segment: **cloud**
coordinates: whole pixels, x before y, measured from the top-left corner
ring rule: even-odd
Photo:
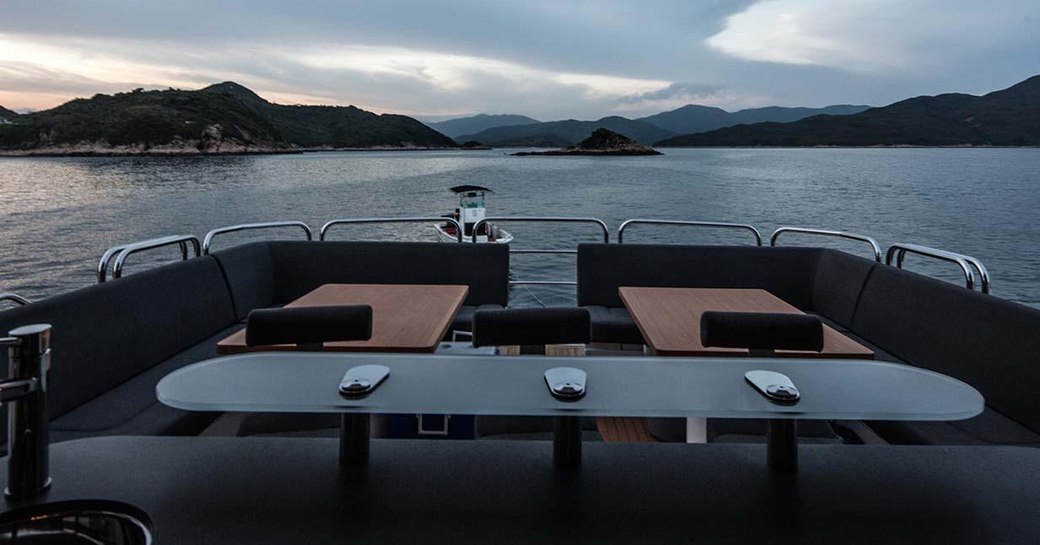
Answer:
[[[706,99],[719,95],[723,90],[722,86],[691,83],[673,83],[666,87],[637,94],[628,95],[620,97],[619,101],[626,104],[636,104],[651,101],[674,100],[694,101]]]
[[[984,92],[1017,82],[1036,73],[1035,51],[1040,49],[1040,2],[1033,0],[995,0],[986,3],[961,0],[843,0],[839,2],[819,0],[656,0],[650,8],[644,3],[532,0],[525,2],[458,1],[449,3],[405,1],[316,0],[288,5],[283,0],[179,0],[175,2],[127,2],[123,0],[42,0],[1,3],[0,25],[0,105],[23,108],[49,108],[74,97],[134,88],[198,88],[217,81],[235,80],[280,103],[351,104],[373,111],[435,116],[480,113],[519,113],[542,119],[593,119],[612,114],[640,116],[692,102],[732,109],[765,105],[820,106],[836,103],[884,104],[909,96],[951,91]]]
[[[477,111],[498,111],[505,103],[544,115],[555,110],[560,114],[597,114],[610,109],[617,98],[664,88],[671,83],[665,80],[631,78],[602,74],[556,71],[495,58],[406,48],[334,43],[313,44],[293,49],[245,42],[232,44],[217,55],[205,47],[135,40],[63,39],[43,41],[33,36],[0,35],[0,95],[13,107],[40,109],[56,105],[61,92],[68,98],[136,88],[198,88],[220,80],[236,80],[274,101],[309,104],[352,104],[378,112],[437,114]],[[12,97],[18,92],[26,93],[21,100]]]
[[[838,3],[827,0],[763,0],[727,18],[723,30],[705,40],[708,46],[738,59],[794,65],[811,65],[872,74],[891,74],[906,70],[945,70],[955,67],[966,58],[981,52],[991,57],[995,51],[1015,46],[1036,45],[1037,23],[1040,18],[1040,3],[1033,0],[1004,0],[997,2],[967,2],[944,0],[919,0],[912,2],[897,0],[848,0]]]

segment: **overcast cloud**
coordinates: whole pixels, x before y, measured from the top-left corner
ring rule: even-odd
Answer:
[[[970,1],[966,0],[807,0],[630,2],[538,0],[519,2],[466,0],[449,3],[384,1],[379,3],[318,1],[292,3],[263,0],[148,2],[104,0],[0,0],[0,105],[17,109],[42,109],[76,97],[137,88],[195,88],[230,79],[250,87],[268,99],[283,103],[352,104],[369,110],[441,118],[477,113],[519,113],[542,119],[593,119],[607,115],[639,116],[694,103],[737,109],[764,105],[809,106],[845,103],[882,105],[910,96],[948,92],[985,93],[1040,73],[1040,2],[1033,0]]]

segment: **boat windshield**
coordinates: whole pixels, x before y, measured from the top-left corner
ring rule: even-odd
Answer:
[[[485,196],[483,192],[475,193],[477,192],[471,192],[460,197],[460,206],[463,208],[485,208]]]

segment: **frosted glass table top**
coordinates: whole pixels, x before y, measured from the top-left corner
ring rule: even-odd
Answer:
[[[402,355],[357,353],[281,353],[248,354],[217,358],[190,365],[165,376],[157,386],[157,398],[166,405],[190,411],[353,413],[399,413],[509,415],[830,419],[837,420],[961,420],[980,414],[985,400],[973,387],[950,377],[914,367],[875,361],[723,358],[629,357],[542,357]],[[744,373],[757,368],[787,374],[800,391],[802,400],[791,406],[773,404],[744,381]],[[391,375],[373,392],[363,399],[345,399],[337,389],[347,369],[364,363],[389,366]],[[577,367],[588,373],[586,397],[570,403],[551,397],[542,374],[551,367]]]

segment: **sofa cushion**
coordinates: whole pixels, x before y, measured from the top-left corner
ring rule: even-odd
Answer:
[[[509,250],[506,245],[392,242],[297,241],[297,242],[269,242],[274,272],[274,303],[287,303],[324,284],[334,283],[405,284],[453,284],[470,286],[465,305],[497,304],[505,306],[508,301]]]
[[[0,313],[0,330],[4,333],[18,326],[35,323],[52,323],[52,366],[50,371],[48,404],[52,419],[61,416],[199,343],[233,323],[236,318],[223,277],[215,259],[203,256],[141,272],[53,297]],[[7,351],[0,351],[0,368],[6,370]]]
[[[217,261],[222,271],[232,298],[237,318],[244,319],[252,309],[269,307],[274,301],[274,274],[268,242],[254,242],[237,246],[211,254]]]
[[[958,378],[979,390],[990,407],[1035,432],[1040,432],[1040,396],[1035,395],[1040,383],[1040,366],[1036,363],[1040,348],[1040,310],[1011,302],[892,267],[876,267],[869,276],[854,317],[852,329],[860,336],[881,347],[903,361]]]
[[[813,279],[812,290],[812,309],[817,313],[846,328],[851,326],[855,310],[867,279],[874,267],[881,266],[874,261],[865,259],[838,250],[822,249]]]
[[[600,305],[588,305],[584,306],[590,313],[591,329],[590,334],[591,342],[623,344],[645,344],[645,340],[628,311],[622,307],[608,307]]]
[[[813,248],[779,247],[714,246],[618,244],[582,244],[577,247],[578,306],[599,305],[609,307],[623,307],[617,288],[624,286],[739,288],[762,288],[800,309],[807,310],[812,308],[812,278],[821,250]]]
[[[83,432],[132,435],[186,435],[197,434],[216,418],[217,413],[194,413],[171,408],[159,402],[156,398],[155,390],[159,381],[168,374],[187,365],[216,357],[216,343],[242,327],[237,325],[226,328],[184,351],[111,389],[102,395],[53,420],[51,429],[62,432]]]
[[[1029,446],[1040,446],[1040,435],[1023,426],[992,409],[988,408],[980,415],[967,420],[951,422],[910,422],[872,421],[867,424],[887,441],[894,444],[947,445],[990,445],[995,444]]]

